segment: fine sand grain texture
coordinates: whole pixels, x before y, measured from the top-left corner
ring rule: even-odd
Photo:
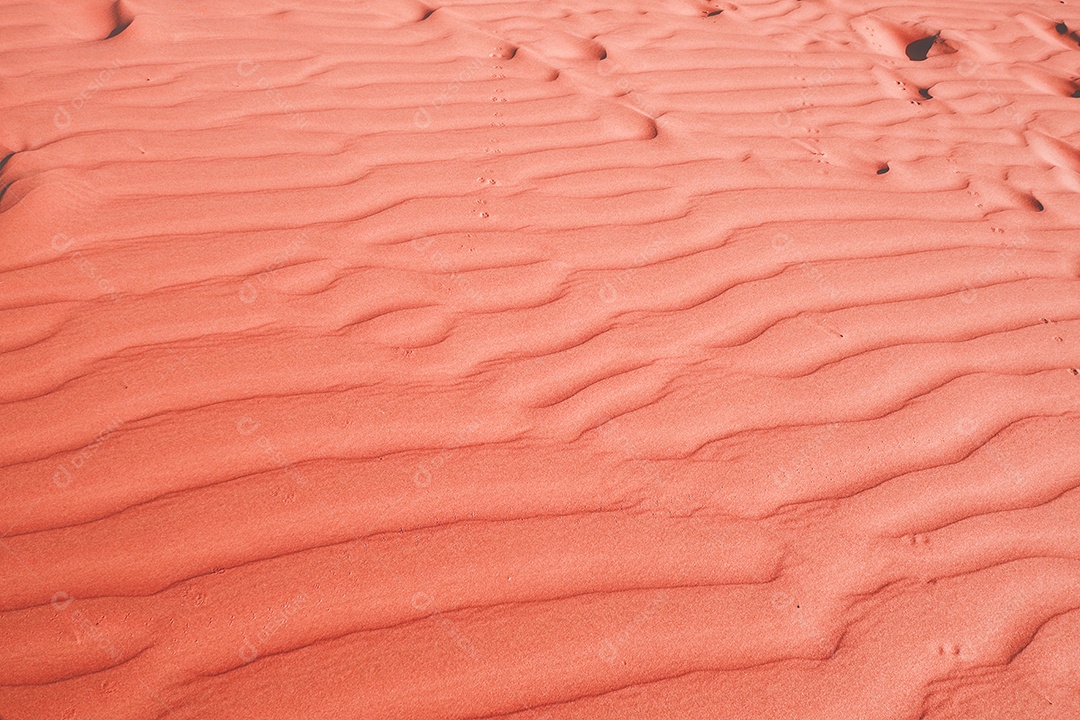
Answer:
[[[544,720],[991,720],[1080,717],[1080,2],[944,2],[612,0],[422,2],[410,0],[0,0],[0,717],[4,720]]]

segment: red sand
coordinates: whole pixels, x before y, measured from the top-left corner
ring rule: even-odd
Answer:
[[[3,325],[0,463],[0,716],[3,720],[616,718],[883,719],[1080,718],[1080,98],[1080,8],[1061,2],[865,4],[854,0],[555,2],[84,0],[3,3],[0,18],[0,224]]]

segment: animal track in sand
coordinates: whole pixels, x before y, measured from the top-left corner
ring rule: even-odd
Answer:
[[[929,545],[929,537],[923,533],[919,533],[908,536],[908,543],[914,547],[925,547]]]

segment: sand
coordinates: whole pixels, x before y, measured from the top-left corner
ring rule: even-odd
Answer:
[[[469,2],[238,0],[0,1],[0,308],[0,716],[3,720],[588,719],[668,718],[932,720],[1080,717],[1080,58],[1080,7],[1063,2],[862,3],[854,0]]]

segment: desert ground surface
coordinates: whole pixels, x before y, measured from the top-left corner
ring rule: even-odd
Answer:
[[[1070,2],[576,0],[424,3],[412,0],[0,0],[0,716],[5,720],[447,719],[995,720],[1080,717],[1080,8]]]

